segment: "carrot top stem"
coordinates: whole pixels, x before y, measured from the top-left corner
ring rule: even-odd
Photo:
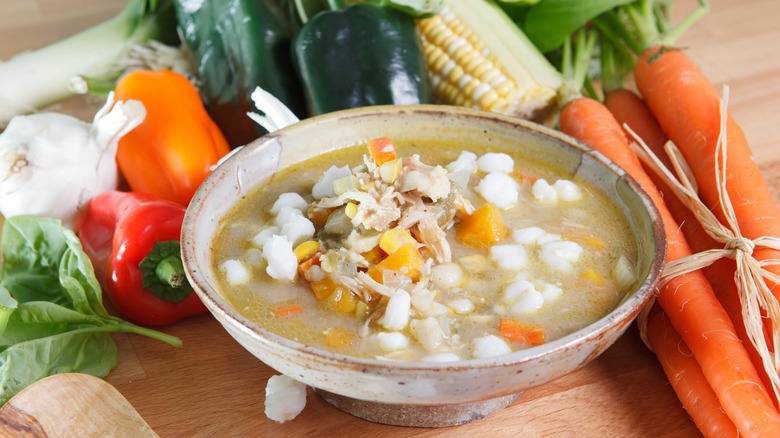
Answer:
[[[559,93],[559,104],[563,107],[567,103],[577,98],[582,97],[582,89],[586,82],[590,60],[596,44],[598,37],[596,33],[586,31],[585,28],[580,28],[572,37],[565,40],[562,49],[561,70],[564,80],[564,82]],[[574,41],[574,47],[571,46]]]

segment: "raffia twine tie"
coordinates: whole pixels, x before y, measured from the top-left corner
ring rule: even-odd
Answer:
[[[652,350],[647,334],[648,314],[659,292],[671,279],[706,267],[723,257],[736,260],[735,280],[742,309],[743,322],[751,342],[761,357],[764,369],[770,380],[775,394],[780,399],[780,304],[768,285],[767,281],[780,285],[780,277],[763,267],[780,264],[780,259],[758,261],[753,254],[759,248],[768,248],[780,251],[780,236],[765,236],[750,240],[741,234],[736,216],[726,186],[727,136],[727,118],[728,86],[724,86],[723,96],[720,107],[720,131],[717,139],[715,160],[717,184],[720,204],[727,224],[722,224],[715,215],[698,197],[698,188],[693,173],[677,147],[670,140],[664,147],[676,174],[671,172],[629,126],[623,126],[634,140],[631,145],[638,157],[659,176],[694,215],[708,235],[723,245],[723,249],[710,249],[679,259],[671,261],[666,264],[653,296],[640,313],[637,320],[641,336],[645,344]],[[769,340],[764,329],[764,321],[768,321]],[[770,342],[773,348],[769,349]]]

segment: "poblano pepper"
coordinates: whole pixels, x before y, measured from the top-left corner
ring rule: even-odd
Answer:
[[[267,132],[245,114],[250,111],[256,111],[250,99],[251,92],[259,86],[276,97],[301,118],[305,116],[305,108],[301,91],[295,75],[290,57],[290,39],[298,27],[290,0],[206,0],[199,2],[175,0],[177,20],[185,44],[193,54],[201,84],[201,93],[211,116],[225,135],[232,148],[244,144]]]
[[[310,115],[316,115],[356,107],[387,104],[418,104],[431,102],[431,92],[426,64],[413,17],[396,9],[364,1],[341,8],[332,5],[330,10],[320,11],[301,27],[292,40],[293,61],[301,83]]]

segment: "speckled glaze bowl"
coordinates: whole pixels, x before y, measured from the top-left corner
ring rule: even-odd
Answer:
[[[583,366],[613,344],[626,329],[650,297],[663,267],[666,244],[660,217],[652,203],[633,179],[603,156],[562,133],[525,121],[461,107],[424,106],[376,106],[338,112],[310,118],[255,140],[221,164],[199,188],[187,210],[182,231],[182,255],[187,274],[197,293],[213,315],[242,346],[275,370],[311,386],[321,396],[339,408],[359,417],[386,424],[432,427],[457,425],[485,416],[508,405],[525,389],[542,384]],[[636,286],[612,312],[583,329],[546,344],[498,357],[447,363],[407,363],[355,358],[310,347],[272,333],[250,321],[229,305],[216,285],[213,269],[212,243],[219,225],[237,202],[281,169],[320,154],[361,143],[379,136],[387,136],[400,142],[414,139],[419,142],[444,140],[459,148],[482,144],[522,148],[527,156],[553,165],[567,175],[583,178],[605,193],[626,216],[632,225],[640,252],[637,266],[640,279]]]

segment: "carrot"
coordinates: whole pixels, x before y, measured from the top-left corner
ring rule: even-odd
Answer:
[[[720,98],[716,89],[704,74],[685,52],[654,47],[646,51],[637,61],[635,68],[635,77],[638,89],[666,134],[680,149],[698,181],[700,198],[723,221],[716,179],[715,153],[720,129]],[[730,113],[727,117],[727,158],[726,187],[742,234],[750,240],[765,236],[780,236],[780,210],[758,168],[743,132]],[[780,258],[780,251],[760,246],[753,253],[759,262]],[[780,297],[780,285],[767,282],[776,297]],[[768,265],[765,269],[780,276],[780,265]]]
[[[309,268],[316,265],[320,265],[321,262],[319,256],[312,256],[307,258],[300,262],[298,268],[299,274],[303,275]]]
[[[384,273],[386,271],[396,272],[411,277],[417,274],[417,269],[423,262],[421,254],[414,243],[408,243],[403,245],[378,263],[370,268],[367,272],[370,277],[379,283],[383,283]]]
[[[285,306],[277,307],[273,309],[273,313],[278,316],[288,316],[294,314],[300,313],[304,308],[300,305],[291,305]]]
[[[385,163],[396,159],[396,153],[391,140],[386,137],[382,137],[370,140],[367,143],[368,150],[370,155],[374,160],[378,167]]]
[[[780,415],[774,407],[744,347],[736,335],[735,330],[726,312],[701,271],[696,271],[670,279],[660,290],[657,301],[669,317],[672,324],[692,351],[703,372],[726,412],[743,436],[771,436],[780,434]],[[568,103],[561,112],[560,129],[601,152],[624,169],[643,187],[657,207],[664,223],[667,242],[667,261],[672,261],[690,255],[691,251],[657,189],[642,168],[635,154],[631,151],[621,127],[606,107],[599,102],[589,98],[578,98]]]
[[[477,209],[470,215],[464,216],[457,228],[456,233],[458,240],[467,245],[476,248],[486,248],[497,243],[509,235],[509,231],[504,222],[499,209],[492,203],[486,203]]]
[[[643,99],[633,92],[625,89],[618,89],[607,94],[604,103],[622,127],[626,125],[640,137],[654,154],[662,161],[667,168],[671,168],[670,162],[663,148],[668,139]],[[771,381],[764,367],[763,360],[747,333],[744,322],[739,292],[734,281],[735,261],[728,259],[722,259],[702,270],[734,325],[738,337],[743,343],[765,387],[772,388]],[[664,181],[651,172],[649,175],[661,193],[667,207],[683,232],[693,252],[696,253],[717,248],[717,242],[708,235],[698,222],[693,213],[675,196]],[[773,390],[769,394],[777,406],[777,399]]]
[[[545,331],[543,325],[524,322],[506,318],[500,318],[499,334],[503,337],[511,341],[517,342],[534,346],[545,344]]]
[[[664,144],[669,140],[641,97],[629,90],[621,88],[612,91],[607,94],[604,99],[604,104],[611,112],[620,126],[628,125],[651,149],[658,150],[663,150]]]
[[[648,317],[648,337],[667,377],[686,410],[704,436],[709,437],[737,437],[738,433],[733,423],[724,412],[716,395],[703,375],[701,367],[680,336],[671,325],[667,315],[657,306],[653,306]]]
[[[335,293],[339,286],[329,277],[327,277],[322,280],[315,282],[311,283],[311,288],[313,293],[318,300],[322,301],[328,298]]]
[[[532,183],[536,182],[539,178],[535,176],[526,174],[521,172],[517,170],[513,170],[510,175],[517,181],[520,183],[526,182]]]

